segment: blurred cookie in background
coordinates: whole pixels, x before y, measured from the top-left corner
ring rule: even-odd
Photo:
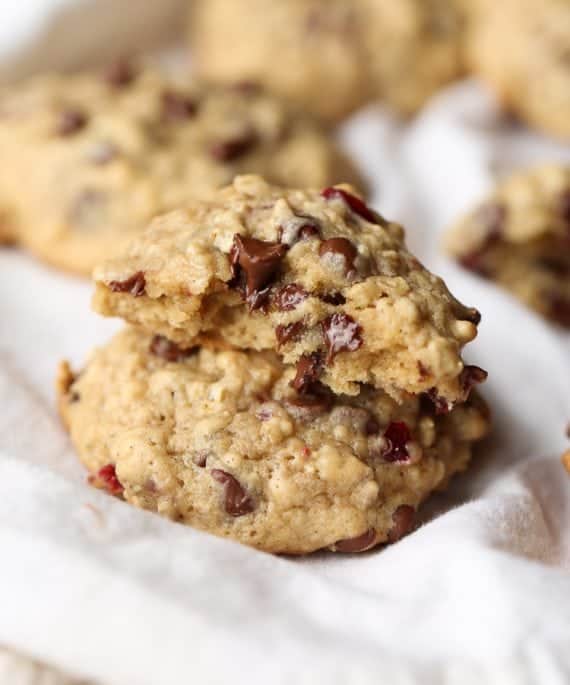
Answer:
[[[530,125],[555,136],[570,139],[570,3],[565,0],[503,0],[497,3],[490,0],[478,0],[479,11],[473,16],[468,34],[466,53],[469,67],[490,86],[506,109],[512,112]]]
[[[355,0],[349,3],[339,0],[241,0],[197,0],[191,4],[189,31],[193,55],[200,74],[207,79],[224,82],[245,79],[261,83],[296,102],[329,121],[338,120],[366,102],[380,98],[403,114],[413,114],[440,87],[462,74],[462,16],[460,0]]]
[[[0,91],[0,145],[4,162],[0,171],[0,242],[18,242],[57,267],[87,275],[98,261],[115,254],[129,237],[144,227],[155,214],[183,204],[190,198],[207,196],[208,192],[229,183],[237,173],[256,172],[281,185],[322,187],[341,180],[360,184],[357,173],[328,134],[316,121],[247,83],[218,86],[205,86],[149,68],[138,68],[126,62],[117,62],[102,71],[70,75],[46,75]]]
[[[556,165],[543,165],[514,175],[502,182],[492,196],[460,221],[447,237],[447,248],[464,267],[503,286],[543,316],[564,327],[570,328],[570,166]]]

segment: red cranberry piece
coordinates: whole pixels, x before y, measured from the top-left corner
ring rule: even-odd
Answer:
[[[410,441],[411,437],[410,431],[406,423],[402,422],[391,422],[387,428],[384,434],[387,444],[382,456],[385,461],[392,462],[400,462],[409,460],[409,454],[406,445]]]
[[[210,473],[215,480],[223,485],[225,489],[225,509],[228,514],[232,516],[237,517],[251,513],[255,507],[250,497],[243,488],[234,476],[220,469],[212,469]]]
[[[126,280],[122,281],[113,281],[109,282],[108,286],[111,291],[114,292],[128,293],[135,297],[141,296],[145,293],[146,283],[145,275],[142,271],[138,271]]]
[[[362,328],[353,318],[346,314],[342,313],[335,313],[321,322],[321,326],[325,344],[327,351],[326,363],[330,364],[338,352],[343,351],[355,351],[361,347],[363,343],[362,336]]]
[[[328,200],[333,199],[342,199],[350,208],[353,212],[365,220],[374,224],[381,225],[380,217],[374,212],[359,198],[340,188],[334,187],[327,187],[321,192],[321,196]]]
[[[114,464],[107,464],[100,469],[95,475],[91,474],[88,478],[89,483],[99,488],[104,489],[111,494],[117,496],[122,495],[124,489],[117,477],[115,466]]]
[[[353,538],[349,538],[338,541],[334,544],[334,550],[343,553],[355,553],[364,551],[372,547],[376,540],[376,531],[373,529],[369,529],[359,536]]]

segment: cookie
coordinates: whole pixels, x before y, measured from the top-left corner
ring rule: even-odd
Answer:
[[[4,161],[0,174],[0,238],[16,240],[47,261],[66,270],[88,275],[96,263],[114,254],[156,214],[184,203],[188,198],[201,197],[231,181],[237,172],[258,172],[278,183],[305,186],[359,178],[326,131],[312,119],[246,83],[223,87],[202,85],[148,68],[138,70],[126,64],[118,64],[104,73],[89,73],[70,76],[42,76],[29,83],[3,90],[0,94],[0,145]]]
[[[192,53],[199,73],[211,80],[225,82],[243,79],[263,84],[329,121],[337,120],[370,100],[380,98],[404,114],[413,113],[441,86],[458,77],[462,70],[462,17],[457,0],[353,0],[349,3],[342,0],[246,0],[199,0],[192,3],[189,29]]]
[[[444,487],[452,474],[467,467],[473,443],[484,436],[488,427],[487,409],[475,395],[446,415],[437,415],[429,398],[409,396],[400,405],[382,391],[364,386],[357,397],[334,396],[323,386],[315,385],[311,394],[300,394],[291,386],[296,370],[282,364],[275,353],[181,348],[166,340],[127,327],[105,346],[94,353],[81,374],[75,377],[64,363],[59,384],[62,414],[80,458],[90,472],[90,482],[131,503],[215,534],[270,552],[301,554],[324,548],[342,552],[359,552],[385,542],[394,541],[412,529],[416,507],[433,491]]]
[[[542,165],[515,174],[501,183],[491,197],[460,221],[449,233],[446,240],[447,248],[463,266],[481,276],[492,280],[510,291],[522,301],[548,319],[565,327],[570,327],[570,167],[559,165]]]
[[[258,176],[241,176],[209,202],[195,203],[154,220],[148,230],[132,243],[124,255],[95,268],[94,309],[105,316],[118,316],[185,347],[223,342],[239,349],[278,350],[285,362],[297,366],[296,387],[302,390],[317,379],[337,393],[358,394],[362,383],[374,384],[399,401],[407,393],[429,392],[444,406],[463,401],[473,385],[487,375],[480,369],[462,364],[461,348],[475,337],[480,313],[459,303],[449,292],[443,281],[425,269],[405,247],[403,229],[368,208],[349,186],[328,187],[323,190],[291,190],[270,186]]]
[[[470,24],[467,43],[467,58],[471,68],[493,89],[507,110],[517,115],[529,124],[555,136],[570,138],[570,62],[569,58],[570,32],[570,3],[563,0],[504,0],[497,2],[486,0],[483,9]]]

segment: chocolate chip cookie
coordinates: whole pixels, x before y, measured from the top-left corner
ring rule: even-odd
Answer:
[[[88,275],[97,262],[116,253],[127,239],[138,232],[154,215],[229,183],[238,172],[258,172],[279,184],[305,186],[357,178],[354,170],[329,136],[316,122],[250,85],[205,86],[151,69],[120,63],[100,74],[89,73],[69,76],[43,76],[27,84],[0,91],[0,146],[4,161],[0,170],[0,239],[17,241],[57,267]]]
[[[447,237],[447,247],[463,266],[481,276],[492,280],[509,290],[525,303],[550,320],[565,327],[570,327],[570,166],[545,165],[515,174],[501,183],[493,195],[460,221]]]
[[[404,114],[413,113],[441,86],[458,77],[462,70],[462,17],[458,0],[397,0],[299,0],[197,0],[191,4],[190,35],[192,50],[199,72],[209,79],[225,82],[243,79],[263,84],[328,120],[336,120],[372,99],[381,98]]]
[[[306,394],[295,390],[295,369],[283,365],[276,353],[180,347],[165,339],[127,327],[105,346],[94,353],[82,373],[75,377],[64,363],[59,384],[62,414],[80,457],[89,470],[91,483],[133,504],[208,531],[269,552],[302,554],[326,547],[339,552],[360,552],[384,542],[395,541],[412,529],[416,507],[431,492],[445,486],[451,474],[466,468],[473,444],[488,432],[488,412],[476,395],[446,414],[438,414],[428,396],[408,396],[399,404],[382,391],[364,386],[357,397],[334,395],[316,381]]]
[[[350,186],[333,186],[320,190],[291,190],[270,186],[258,176],[241,176],[209,202],[195,202],[159,218],[131,244],[125,254],[95,269],[96,290],[93,307],[101,314],[121,317],[181,346],[224,344],[243,349],[278,351],[285,362],[296,366],[295,387],[301,393],[317,380],[338,393],[357,395],[363,382],[377,386],[400,402],[408,394],[430,393],[443,408],[464,400],[472,386],[487,376],[480,368],[462,364],[461,348],[476,336],[480,313],[459,303],[449,292],[443,281],[428,271],[405,247],[402,226],[389,222],[367,206]]]
[[[570,139],[570,3],[564,0],[502,0],[498,2],[486,0],[481,11],[470,24],[467,52],[469,63],[474,72],[490,85],[506,108],[533,126],[566,139]]]

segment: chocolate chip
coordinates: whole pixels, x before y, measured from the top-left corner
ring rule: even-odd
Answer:
[[[273,303],[278,310],[283,311],[290,311],[294,309],[308,297],[308,293],[303,287],[296,283],[291,283],[277,290],[273,298]]]
[[[310,387],[310,392],[306,392],[287,399],[285,403],[289,412],[295,417],[303,420],[312,419],[330,411],[334,404],[335,399],[331,390],[317,381],[313,381]]]
[[[290,246],[297,242],[320,237],[321,233],[320,228],[320,224],[316,218],[306,215],[297,215],[287,220],[279,229],[279,241]]]
[[[346,205],[348,205],[353,212],[362,218],[371,223],[379,225],[383,225],[384,221],[359,198],[340,188],[334,187],[328,187],[321,192],[321,196],[328,200],[335,199],[342,199]]]
[[[139,271],[123,281],[112,281],[108,283],[109,289],[114,292],[128,293],[135,297],[141,296],[145,293],[146,281],[143,271]]]
[[[296,370],[296,377],[291,381],[290,385],[300,393],[310,393],[321,373],[322,369],[322,361],[320,355],[315,352],[308,355],[303,355],[297,363]]]
[[[394,512],[392,516],[393,527],[391,529],[388,534],[388,538],[389,542],[394,543],[410,532],[414,529],[415,510],[412,506],[406,505],[400,505]]]
[[[56,133],[58,136],[65,137],[71,136],[77,133],[87,126],[88,119],[85,113],[77,109],[68,109],[61,112],[56,127]]]
[[[243,289],[245,297],[249,298],[273,283],[278,274],[282,259],[287,251],[287,246],[274,242],[264,241],[253,238],[246,237],[236,234],[230,253],[230,258],[234,279],[230,285],[239,287]]]
[[[320,295],[320,299],[324,302],[328,304],[335,305],[335,306],[342,305],[346,303],[346,299],[342,293],[338,292],[334,292],[332,293],[327,293]]]
[[[381,457],[388,462],[403,462],[409,460],[409,455],[406,444],[411,440],[410,431],[406,423],[400,421],[396,422],[391,422],[388,426],[384,434],[386,445]]]
[[[483,382],[487,379],[488,373],[484,370],[477,366],[467,364],[461,372],[459,380],[463,390],[463,395],[465,399],[468,397],[471,390],[474,386]]]
[[[185,349],[180,347],[163,336],[159,335],[155,335],[152,339],[149,348],[150,353],[167,361],[172,362],[180,362],[197,353],[197,348],[193,347]]]
[[[131,84],[136,79],[136,71],[129,62],[129,61],[123,58],[116,61],[108,66],[104,73],[104,80],[111,86],[115,88],[122,88]]]
[[[365,434],[369,436],[378,434],[380,430],[380,425],[378,421],[374,417],[370,417],[366,422],[364,429]]]
[[[201,468],[205,468],[205,467],[207,463],[207,459],[208,453],[205,451],[201,451],[196,454],[193,460],[194,464],[198,467]]]
[[[349,538],[338,541],[334,544],[334,551],[345,553],[355,553],[364,551],[373,546],[376,540],[376,532],[374,529],[370,529],[361,535],[353,538]]]
[[[358,254],[357,250],[351,241],[345,238],[337,237],[323,241],[319,247],[319,256],[324,258],[327,254],[333,256],[339,255],[343,262],[343,268],[345,275],[349,275],[355,271],[355,260]]]
[[[300,321],[285,325],[278,325],[275,330],[276,337],[279,347],[289,342],[297,339],[302,335],[305,330],[305,325]]]
[[[225,489],[225,512],[232,516],[237,517],[251,513],[254,509],[254,505],[250,497],[233,475],[219,469],[212,469],[210,472],[213,478],[218,482],[224,485]]]
[[[258,143],[258,135],[253,131],[248,131],[239,136],[223,141],[213,143],[210,147],[210,154],[213,159],[220,162],[228,162],[233,161],[241,157],[250,151]]]
[[[330,364],[336,354],[342,351],[355,351],[361,347],[363,343],[362,336],[362,328],[353,318],[346,314],[342,313],[335,313],[321,322],[321,327],[325,344],[327,351],[326,363]]]
[[[196,102],[191,98],[183,94],[169,90],[163,92],[161,97],[162,109],[162,116],[163,120],[173,122],[186,120],[193,117],[196,114],[197,108]]]

